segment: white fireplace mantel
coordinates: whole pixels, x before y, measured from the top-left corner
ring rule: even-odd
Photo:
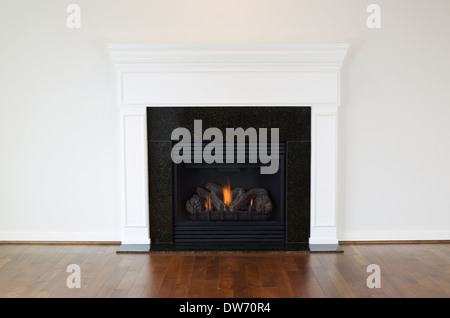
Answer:
[[[118,100],[121,122],[123,179],[122,184],[123,210],[122,217],[122,244],[150,244],[149,221],[146,122],[146,108],[158,106],[231,106],[310,106],[312,110],[311,128],[311,203],[310,244],[337,244],[336,205],[337,113],[340,102],[340,70],[348,48],[348,44],[290,44],[110,44],[109,51],[117,70],[118,88]]]

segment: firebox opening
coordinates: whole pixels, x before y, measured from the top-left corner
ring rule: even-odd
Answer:
[[[285,217],[285,188],[286,184],[285,171],[285,144],[280,142],[279,153],[279,170],[273,174],[261,174],[260,169],[264,164],[260,162],[252,163],[216,163],[210,164],[204,163],[185,163],[173,164],[174,204],[174,243],[186,243],[201,242],[205,243],[224,242],[286,242]],[[246,153],[248,156],[248,145]]]

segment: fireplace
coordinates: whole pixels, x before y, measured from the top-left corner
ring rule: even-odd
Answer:
[[[311,113],[311,107],[153,107],[147,109],[148,146],[149,196],[150,238],[155,244],[168,243],[245,243],[254,242],[287,243],[308,243],[310,229]],[[265,128],[270,131],[277,128],[278,136],[277,146],[272,148],[272,140],[268,140],[267,154],[276,155],[276,162],[260,159],[260,143],[251,143],[249,138],[243,143],[228,144],[224,142],[220,146],[221,157],[219,162],[206,162],[202,156],[196,161],[194,157],[199,154],[203,154],[210,143],[202,142],[197,147],[192,143],[186,144],[180,149],[190,151],[188,162],[173,162],[172,151],[180,141],[171,139],[173,131],[181,127],[190,133],[195,131],[195,121],[201,121],[204,132],[209,126],[223,132],[231,128],[246,130]],[[265,172],[263,168],[270,166],[277,168]],[[229,161],[228,153],[234,157]]]
[[[147,250],[150,243],[155,244],[174,240],[174,212],[173,191],[173,163],[168,155],[173,145],[168,136],[148,135],[148,127],[160,127],[152,132],[165,131],[167,124],[177,121],[175,127],[188,127],[193,121],[204,117],[196,116],[186,121],[173,115],[154,121],[158,117],[154,111],[161,108],[173,109],[178,108],[202,110],[225,107],[244,111],[254,108],[276,108],[271,115],[287,109],[308,109],[310,125],[308,132],[309,147],[302,147],[302,140],[288,139],[291,133],[297,132],[297,127],[293,127],[280,141],[285,143],[285,241],[290,242],[308,242],[310,247],[326,244],[337,244],[339,218],[336,200],[337,194],[337,115],[341,102],[341,68],[348,49],[347,43],[268,43],[263,44],[110,44],[108,48],[117,71],[118,110],[121,124],[121,153],[122,181],[121,196],[123,204],[120,216],[123,246],[141,246]],[[238,123],[243,117],[237,115],[235,127],[270,127],[270,125]],[[264,118],[257,112],[249,112],[246,118],[259,119]],[[297,182],[294,176],[307,176],[310,182]],[[284,123],[294,119],[298,116],[284,117]],[[299,189],[298,184],[307,184],[309,189]],[[213,123],[205,123],[205,127],[215,127]],[[303,158],[309,158],[309,166]],[[238,187],[230,180],[231,186]],[[301,208],[292,209],[293,205]]]
[[[272,174],[261,174],[261,167],[268,165],[258,161],[250,163],[251,152],[257,152],[257,146],[253,147],[248,144],[233,146],[234,163],[226,163],[225,158],[222,163],[182,163],[173,165],[174,208],[174,243],[232,242],[285,242],[285,143],[279,144],[279,166],[277,172]],[[237,154],[240,149],[244,155],[244,162],[237,163]],[[226,150],[222,156],[226,158]],[[203,144],[203,150],[208,144]]]

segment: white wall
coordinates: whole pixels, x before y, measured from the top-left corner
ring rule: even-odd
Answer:
[[[120,219],[122,204],[120,197],[119,124],[113,68],[107,51],[107,43],[180,43],[338,42],[350,43],[349,55],[343,70],[342,104],[339,116],[338,224],[340,240],[389,239],[450,239],[450,121],[450,23],[447,17],[450,7],[448,0],[397,0],[393,1],[335,0],[195,0],[161,0],[31,1],[3,0],[0,5],[0,184],[0,240],[120,240]],[[382,8],[382,29],[366,28],[366,6],[377,2]],[[66,27],[66,5],[77,2],[81,7],[81,29],[71,30]]]

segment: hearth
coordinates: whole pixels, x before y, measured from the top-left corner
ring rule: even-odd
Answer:
[[[246,159],[241,163],[217,163],[212,164],[202,163],[184,163],[174,164],[174,243],[237,242],[284,242],[286,238],[285,225],[285,143],[279,144],[279,166],[275,174],[261,174],[261,166],[265,165],[260,162],[248,163]],[[242,149],[245,154],[245,159],[249,157],[251,151],[257,152],[257,146],[252,147],[247,144],[242,144]],[[238,153],[236,145],[234,154]],[[222,156],[227,156],[225,151]]]

